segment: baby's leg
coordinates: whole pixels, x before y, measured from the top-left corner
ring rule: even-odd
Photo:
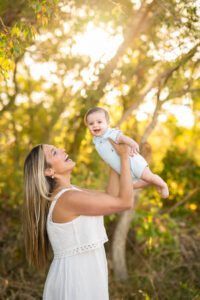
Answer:
[[[148,166],[146,167],[143,172],[141,178],[142,180],[146,181],[150,184],[151,184],[155,185],[163,198],[167,198],[169,195],[168,187],[166,182],[159,176],[156,174],[152,173]]]
[[[150,183],[148,183],[148,182],[141,179],[137,180],[137,181],[133,183],[133,188],[136,189],[142,188],[150,185]]]

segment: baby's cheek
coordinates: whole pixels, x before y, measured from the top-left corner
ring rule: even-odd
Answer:
[[[108,126],[106,125],[104,125],[103,128],[105,130],[107,130]]]

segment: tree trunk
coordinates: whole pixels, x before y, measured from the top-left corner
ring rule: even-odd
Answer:
[[[128,279],[128,274],[126,260],[126,240],[127,236],[133,216],[133,211],[131,210],[122,213],[119,220],[114,233],[114,237],[112,247],[112,253],[114,274],[116,279],[122,281]],[[150,152],[146,146],[146,142],[152,132],[156,126],[160,110],[162,103],[166,102],[166,100],[161,102],[159,98],[160,94],[160,90],[158,90],[158,94],[157,103],[153,114],[152,119],[145,130],[143,135],[141,139],[140,148],[143,156],[148,159]],[[178,68],[189,60],[194,54],[199,44],[195,45],[188,53],[179,60],[175,67],[165,70],[162,74],[161,78],[163,81],[163,86],[160,88],[163,88],[167,82],[169,78]],[[119,126],[127,118],[132,111],[134,109],[138,106],[141,99],[139,98],[125,113],[122,117],[118,124]],[[158,77],[153,81],[152,86],[157,82],[158,86],[161,83]],[[139,192],[135,193],[136,201],[138,201],[139,197]],[[186,89],[184,92],[186,93]]]
[[[115,229],[114,235],[112,243],[112,258],[114,274],[116,280],[119,281],[123,281],[127,279],[128,277],[128,273],[125,252],[126,254],[126,243],[127,237],[131,222],[133,218],[134,214],[134,210],[130,210],[126,211],[121,214],[119,220]],[[135,206],[138,200],[139,196],[139,191],[135,191]]]
[[[123,281],[127,279],[128,277],[127,265],[126,260],[126,254],[125,256],[126,250],[126,239],[130,226],[133,216],[133,210],[129,210],[122,213],[116,227],[112,244],[112,257],[113,267],[115,278],[118,281]]]

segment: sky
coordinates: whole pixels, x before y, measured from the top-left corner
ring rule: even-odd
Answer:
[[[66,87],[73,85],[72,93],[76,93],[82,87],[84,83],[90,85],[92,81],[96,80],[94,73],[94,67],[95,63],[100,61],[105,64],[107,62],[115,55],[118,48],[123,41],[123,37],[120,31],[115,35],[111,34],[111,28],[107,30],[96,26],[90,21],[86,27],[85,32],[75,35],[75,43],[70,51],[72,51],[73,55],[80,55],[88,56],[91,62],[90,67],[81,71],[82,80],[76,81],[73,72],[66,77],[64,83]],[[177,125],[191,128],[194,123],[194,117],[192,111],[192,101],[188,97],[182,98],[182,104],[176,104],[166,103],[163,105],[164,113],[160,115],[159,119],[161,122],[165,122],[168,116],[172,114],[177,118]],[[55,62],[35,63],[28,51],[25,57],[25,64],[29,66],[30,73],[35,80],[40,80],[40,78],[45,77],[49,79],[47,85],[52,83],[59,84],[59,78],[56,76],[57,66]],[[137,112],[136,118],[139,120],[144,120],[148,118],[150,113],[151,115],[155,105],[153,100],[155,95],[155,91],[153,88],[147,95],[144,102],[140,106]],[[175,50],[171,51],[164,50],[157,52],[152,45],[150,55],[154,56],[154,59],[166,60],[167,61],[173,60],[180,55],[180,50],[175,43],[175,39],[171,41]],[[109,94],[108,100],[111,104],[115,102],[120,95],[117,91]],[[52,37],[50,32],[46,35],[40,35],[36,37],[39,42]],[[44,97],[42,92],[40,93],[35,93],[34,96],[35,101],[39,101],[40,97]],[[66,45],[59,50],[67,54],[68,49]],[[189,48],[193,46],[190,41],[186,41],[187,47]],[[57,31],[57,35],[61,34]],[[173,33],[174,37],[177,35]],[[163,33],[165,30],[163,27]]]

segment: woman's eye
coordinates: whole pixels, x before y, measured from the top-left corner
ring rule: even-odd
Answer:
[[[54,150],[53,155],[56,155],[57,152],[55,151]]]

